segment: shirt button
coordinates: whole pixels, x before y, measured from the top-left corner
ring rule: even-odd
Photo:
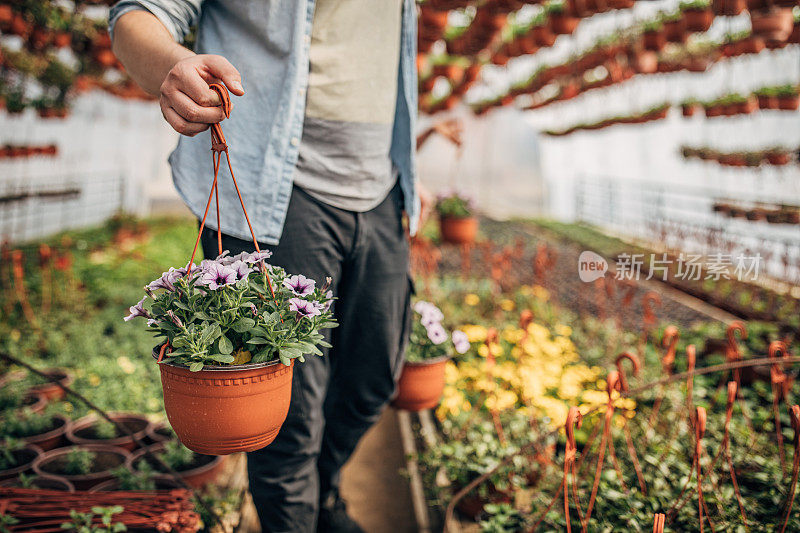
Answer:
[[[291,145],[295,147],[297,147],[299,144],[299,139],[296,137],[292,137],[290,141]]]

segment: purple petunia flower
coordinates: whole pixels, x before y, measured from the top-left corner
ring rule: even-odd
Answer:
[[[319,305],[322,312],[327,312],[331,307],[333,303],[333,295],[332,290],[327,290],[324,297],[328,300],[324,303]]]
[[[470,344],[467,335],[463,331],[457,330],[453,330],[451,337],[454,344],[454,347],[457,353],[462,354],[469,350]]]
[[[129,308],[130,314],[122,319],[129,321],[136,317],[140,317],[151,318],[151,316],[147,310],[142,307],[147,297],[143,297],[136,305]]]
[[[164,289],[171,292],[175,290],[174,284],[179,279],[186,275],[187,269],[183,268],[176,269],[172,266],[168,271],[163,273],[161,277],[150,283],[147,287],[150,290]]]
[[[446,332],[444,328],[441,324],[436,323],[431,326],[426,328],[428,338],[436,345],[440,344],[446,341],[448,337]]]
[[[250,264],[246,263],[243,261],[237,260],[229,265],[236,273],[237,280],[247,279],[248,275],[253,271],[253,269]]]
[[[216,262],[211,262],[206,265],[199,280],[199,283],[206,286],[211,290],[216,290],[227,285],[237,282],[237,271],[230,267]]]
[[[421,315],[420,322],[427,328],[436,324],[440,324],[444,317],[444,316],[440,309],[430,302],[418,301],[414,306],[414,310]]]
[[[309,279],[302,275],[294,275],[283,280],[283,285],[292,291],[296,296],[305,296],[310,294],[313,292],[315,285],[315,280]]]
[[[272,253],[268,251],[262,251],[258,252],[243,252],[237,255],[232,257],[232,261],[241,261],[248,264],[255,264],[270,257],[271,257]]]
[[[291,298],[289,301],[291,311],[297,312],[299,316],[309,318],[320,315],[321,311],[316,302],[312,302],[300,299],[301,298]]]

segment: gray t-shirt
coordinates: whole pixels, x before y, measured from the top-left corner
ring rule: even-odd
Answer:
[[[303,133],[293,182],[319,200],[338,208],[359,212],[368,211],[381,203],[396,182],[397,176],[389,157],[397,88],[402,6],[402,0],[317,0],[311,35],[309,83]]]

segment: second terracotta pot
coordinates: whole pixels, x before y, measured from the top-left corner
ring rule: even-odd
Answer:
[[[192,463],[189,467],[182,470],[177,470],[179,477],[187,484],[192,487],[199,488],[214,482],[219,476],[225,464],[225,457],[195,454]],[[164,444],[160,443],[148,447],[147,450],[140,450],[131,455],[127,463],[130,470],[137,470],[139,465],[142,461],[148,461],[154,470],[164,475],[167,475],[161,466],[147,457],[146,451],[156,455],[164,451]]]
[[[130,451],[134,450],[137,446],[134,438],[124,435],[107,439],[98,437],[94,430],[97,425],[104,421],[93,415],[89,415],[78,420],[69,425],[66,434],[67,439],[74,444],[101,444],[120,447]],[[144,438],[151,424],[143,415],[128,413],[109,413],[110,418],[126,427],[140,442]]]
[[[159,364],[161,375],[165,408],[170,424],[181,442],[192,451],[208,455],[226,455],[232,453],[258,450],[270,444],[275,438],[288,413],[291,397],[293,366],[288,366],[275,362],[227,367],[208,367],[198,372],[190,372],[188,368],[163,363]]]
[[[455,244],[469,244],[474,242],[476,238],[478,227],[478,220],[474,217],[454,217],[442,216],[440,219],[440,232],[443,241]]]
[[[441,398],[445,383],[445,368],[448,358],[444,357],[421,362],[405,362],[398,384],[396,397],[392,400],[392,404],[395,408],[413,411],[436,408]]]
[[[65,447],[51,450],[39,456],[33,463],[33,470],[39,475],[54,475],[67,480],[78,490],[87,490],[98,484],[113,478],[112,471],[116,468],[125,465],[130,456],[126,450],[117,447],[100,445],[84,445]],[[66,474],[62,471],[70,453],[76,449],[86,450],[93,454],[92,467],[90,472],[86,474]]]

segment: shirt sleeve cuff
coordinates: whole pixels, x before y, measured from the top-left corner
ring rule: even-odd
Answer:
[[[176,42],[181,42],[185,36],[179,29],[170,15],[158,6],[151,2],[131,0],[122,0],[114,5],[109,14],[108,32],[113,42],[115,25],[121,16],[129,12],[136,11],[145,11],[150,13],[156,17],[165,27]]]

